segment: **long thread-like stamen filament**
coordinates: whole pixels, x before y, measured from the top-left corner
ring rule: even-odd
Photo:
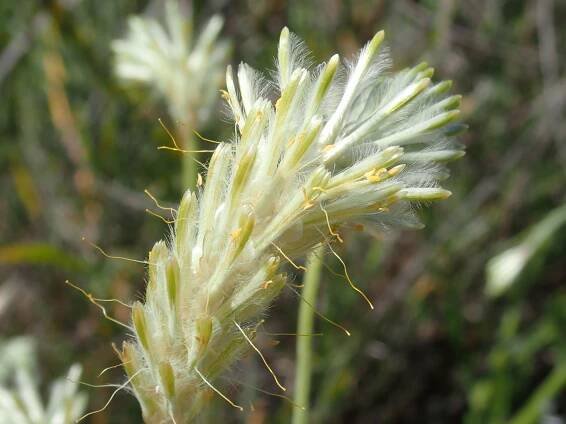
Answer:
[[[275,373],[271,367],[270,367],[261,351],[256,347],[248,336],[238,323],[235,321],[233,321],[246,340],[258,354],[262,360],[262,361],[270,373],[273,377],[275,382],[279,388],[280,388],[284,391],[286,391],[286,389],[279,381]]]
[[[144,370],[140,369],[134,374],[124,383],[121,385],[113,392],[108,400],[103,407],[97,410],[89,412],[81,417],[76,421],[77,423],[81,421],[85,418],[89,416],[97,413],[102,412],[109,406],[113,399],[119,391],[125,389],[130,382],[141,372]]]
[[[68,280],[66,280],[65,283],[75,289],[82,293],[87,299],[101,310],[105,318],[112,322],[113,322],[129,330],[129,331],[133,331],[133,328],[127,325],[116,319],[109,316],[104,306],[100,305],[93,296],[82,288],[72,283]]]
[[[207,386],[208,386],[221,397],[228,403],[235,408],[239,409],[241,411],[245,410],[241,406],[236,404],[223,394],[210,383],[199,370],[195,366],[194,370],[200,377]]]
[[[374,307],[372,303],[362,290],[359,289],[352,281],[350,277],[345,263],[342,259],[335,251],[329,243],[328,245],[331,251],[334,255],[341,263],[343,267],[344,271],[344,275],[352,289],[359,293],[363,298],[369,305],[373,311]]]
[[[127,261],[141,264],[150,265],[152,265],[147,261],[134,259],[120,256],[112,255],[111,255],[104,251],[101,247],[94,243],[90,241],[83,236],[84,237],[80,238],[92,247],[97,250],[104,256],[110,259],[114,259]]]
[[[351,336],[351,333],[346,328],[334,321],[330,319],[315,309],[314,305],[313,305],[309,302],[299,293],[294,289],[288,285],[286,285],[289,289],[295,293],[298,297],[310,307],[311,307],[315,314],[332,325],[342,330],[347,336]]]

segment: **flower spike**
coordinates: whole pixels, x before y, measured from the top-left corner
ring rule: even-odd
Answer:
[[[452,134],[460,130],[459,111],[460,97],[448,94],[451,82],[431,83],[433,70],[425,63],[397,73],[388,73],[389,60],[383,50],[384,32],[379,32],[361,51],[357,59],[346,67],[335,54],[327,63],[313,68],[307,65],[308,53],[296,36],[286,28],[281,32],[275,81],[268,81],[246,64],[227,71],[227,90],[223,94],[236,124],[234,142],[218,144],[210,161],[204,189],[186,192],[174,216],[174,229],[169,243],[158,242],[149,255],[148,285],[144,303],[134,303],[132,319],[136,338],[125,344],[122,358],[134,392],[141,405],[146,422],[190,422],[205,408],[211,389],[236,408],[240,408],[212,383],[250,348],[260,351],[252,341],[267,309],[288,281],[279,266],[303,256],[316,246],[338,240],[347,229],[386,226],[396,222],[418,223],[412,215],[412,203],[446,199],[451,193],[437,185],[444,173],[442,163],[463,156],[462,148],[452,141]],[[371,306],[371,300],[350,280],[345,269],[349,284]],[[323,316],[325,320],[350,334],[347,330]],[[277,385],[283,387],[269,366]]]

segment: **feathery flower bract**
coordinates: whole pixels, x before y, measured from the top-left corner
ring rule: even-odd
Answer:
[[[332,243],[338,233],[354,226],[376,228],[395,224],[418,226],[412,204],[447,198],[450,193],[437,184],[447,174],[440,163],[463,156],[463,150],[450,139],[464,127],[458,123],[460,96],[449,96],[450,82],[431,83],[433,70],[424,63],[394,74],[382,44],[384,33],[378,32],[353,61],[342,64],[337,54],[319,66],[309,65],[309,55],[301,41],[284,28],[279,41],[276,73],[269,79],[244,63],[235,72],[229,67],[226,74],[227,91],[223,94],[232,112],[236,128],[233,142],[218,145],[210,161],[204,188],[185,192],[176,214],[174,228],[168,243],[159,241],[148,255],[148,283],[144,302],[134,303],[132,317],[135,339],[124,343],[121,358],[146,421],[186,423],[201,412],[210,389],[225,397],[213,384],[216,377],[231,366],[252,345],[255,332],[266,310],[285,285],[287,276],[280,270],[281,263],[304,255],[316,245]]]

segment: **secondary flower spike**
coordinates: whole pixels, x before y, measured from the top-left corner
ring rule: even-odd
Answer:
[[[168,0],[165,3],[165,18],[163,24],[152,18],[137,16],[130,17],[128,21],[128,32],[124,39],[115,40],[111,45],[115,55],[115,70],[118,76],[126,81],[142,83],[155,88],[158,95],[164,99],[174,120],[180,121],[192,129],[200,126],[208,120],[216,100],[218,91],[221,86],[223,70],[228,57],[229,45],[226,41],[218,39],[224,20],[218,15],[213,16],[199,32],[194,31],[194,25],[190,11],[184,14],[176,1]]]
[[[458,123],[460,96],[449,95],[450,82],[431,83],[433,71],[426,63],[392,74],[389,59],[382,46],[384,33],[379,31],[354,60],[343,64],[336,54],[325,63],[313,67],[303,43],[285,28],[280,35],[276,73],[269,79],[246,64],[226,71],[227,92],[222,93],[233,114],[236,129],[233,142],[217,146],[209,164],[204,189],[185,193],[176,212],[174,229],[167,242],[159,241],[148,255],[148,284],[144,303],[134,303],[132,317],[135,339],[124,343],[121,358],[147,423],[190,422],[204,408],[211,390],[239,409],[214,383],[217,376],[230,367],[244,352],[254,349],[254,335],[266,310],[287,282],[281,267],[285,262],[302,256],[321,243],[333,243],[337,234],[354,226],[379,227],[395,224],[419,226],[411,205],[415,202],[445,199],[451,194],[437,184],[447,174],[441,163],[463,156],[462,148],[451,140],[464,126]],[[272,372],[275,386],[283,387]]]

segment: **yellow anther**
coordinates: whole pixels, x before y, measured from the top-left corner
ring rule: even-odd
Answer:
[[[269,281],[265,281],[262,285],[262,288],[265,289],[267,289],[272,283],[273,285],[273,281],[271,280],[267,280]]]
[[[379,182],[389,177],[389,175],[386,168],[380,168],[378,169],[374,169],[365,174],[364,175],[366,179],[370,182]]]
[[[212,335],[213,326],[212,321],[210,317],[204,317],[196,320],[195,327],[196,325],[196,333],[195,338],[199,345],[199,351],[203,351],[207,346],[209,342]]]
[[[362,232],[364,231],[365,227],[363,224],[358,223],[353,225],[353,228],[355,231]]]
[[[230,235],[233,241],[236,241],[240,235],[242,231],[242,229],[240,228],[238,228],[234,230],[230,233]]]
[[[287,144],[287,148],[291,147],[296,141],[297,139],[298,138],[302,136],[300,135],[297,137],[291,137]]]
[[[304,199],[303,209],[306,210],[312,208],[314,205],[308,195],[305,188],[303,186],[302,191]]]
[[[391,177],[398,175],[406,166],[405,164],[400,164],[396,166],[395,166],[387,171],[388,175]]]
[[[221,96],[224,100],[228,101],[230,100],[230,96],[228,92],[226,90],[222,90],[221,88],[220,92]]]
[[[311,189],[314,191],[318,191],[324,193],[325,193],[329,190],[326,190],[325,188],[317,186],[316,186]]]

